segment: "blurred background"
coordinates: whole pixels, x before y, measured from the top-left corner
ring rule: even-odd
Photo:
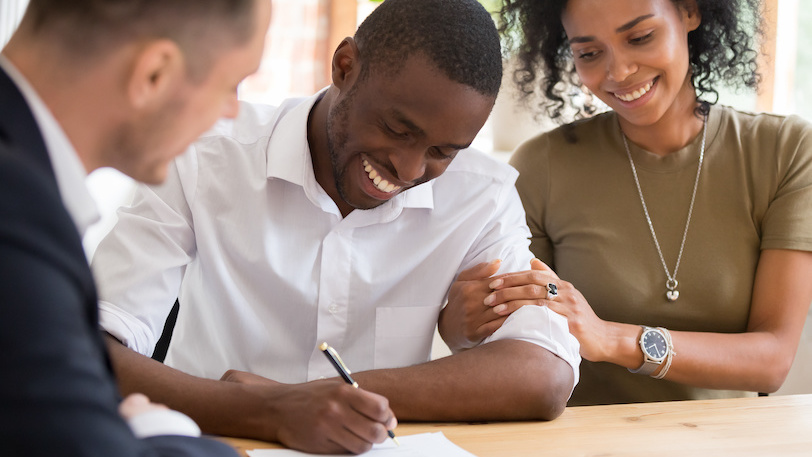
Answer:
[[[273,16],[262,63],[258,72],[244,81],[239,90],[239,97],[244,100],[275,105],[289,97],[307,96],[330,84],[330,62],[334,49],[344,37],[352,36],[357,26],[380,2],[371,0],[273,0]],[[723,90],[719,102],[745,110],[797,114],[812,121],[812,76],[812,46],[799,45],[812,43],[812,7],[800,8],[801,0],[764,0],[765,37],[760,68],[763,80],[758,93]],[[506,70],[506,79],[493,113],[474,143],[475,147],[505,161],[520,141],[554,126],[517,98],[510,80],[510,72]],[[91,174],[87,181],[102,213],[102,221],[89,231],[85,240],[86,252],[91,256],[100,240],[114,224],[116,207],[128,203],[134,185],[129,178],[112,169],[102,169]],[[812,313],[811,309],[796,359],[788,380],[778,393],[812,393]],[[29,0],[0,0],[0,48],[4,45],[18,24]],[[497,11],[500,0],[479,0],[491,12]],[[448,351],[440,341],[435,346],[435,356],[444,355]]]

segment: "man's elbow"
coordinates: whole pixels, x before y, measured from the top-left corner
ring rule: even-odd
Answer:
[[[513,397],[514,416],[512,420],[553,420],[562,414],[573,389],[575,374],[572,365],[548,350],[537,345],[521,341],[505,341],[500,343],[506,346],[510,345],[511,353],[518,356],[513,359],[515,369],[510,370],[513,374],[510,387],[513,393],[521,393]]]
[[[527,402],[529,419],[546,421],[555,419],[563,413],[573,388],[574,376],[572,368],[564,361],[556,358],[559,363],[539,367],[537,375],[542,377],[547,381],[534,383],[530,393],[531,399]]]

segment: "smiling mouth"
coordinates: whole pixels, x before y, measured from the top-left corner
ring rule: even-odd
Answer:
[[[647,94],[656,83],[658,78],[655,79],[648,83],[644,86],[632,92],[623,94],[619,93],[612,93],[615,97],[625,102],[631,102],[636,100]]]
[[[383,192],[388,193],[393,193],[398,191],[402,189],[402,187],[393,184],[382,178],[375,168],[365,159],[363,159],[363,164],[365,172],[367,173],[369,178],[377,189]]]

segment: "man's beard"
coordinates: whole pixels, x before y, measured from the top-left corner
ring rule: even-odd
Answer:
[[[348,140],[348,116],[349,108],[354,97],[354,86],[344,99],[340,101],[328,115],[327,124],[327,145],[332,171],[333,178],[336,185],[336,189],[342,201],[355,209],[370,209],[372,208],[362,207],[353,203],[348,199],[345,178],[349,172],[348,165],[341,169],[338,163],[339,151],[346,151]]]

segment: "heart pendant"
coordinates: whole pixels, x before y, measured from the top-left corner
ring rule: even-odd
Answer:
[[[679,291],[675,290],[669,290],[666,292],[666,296],[668,300],[668,301],[672,302],[676,301],[679,297]]]

